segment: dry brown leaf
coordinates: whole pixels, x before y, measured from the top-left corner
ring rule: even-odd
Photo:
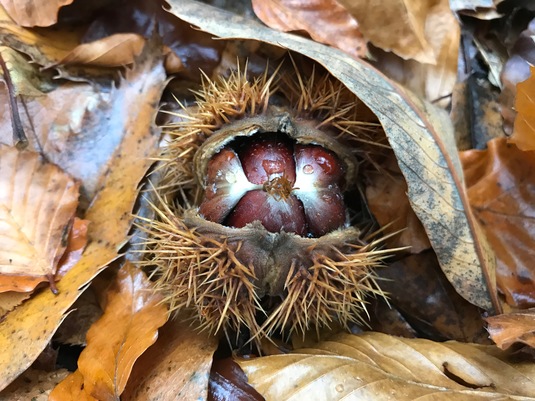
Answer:
[[[247,378],[239,366],[230,357],[223,359],[215,359],[210,373],[209,392],[208,400],[221,401],[227,400],[246,401],[264,401],[264,398],[253,388],[247,382]]]
[[[44,30],[37,30],[27,29],[17,24],[13,20],[7,13],[4,7],[0,6],[0,39],[3,44],[28,55],[34,61],[43,66],[48,66],[58,62],[80,43],[80,39],[83,33],[82,29],[68,30],[58,30],[54,29]]]
[[[0,0],[0,2],[13,20],[19,25],[28,27],[39,26],[43,27],[52,25],[57,22],[57,16],[60,8],[73,2],[73,0]]]
[[[513,134],[510,140],[513,143],[520,149],[526,151],[530,151],[535,150],[535,67],[530,67],[531,74],[529,78],[526,80],[517,84],[516,89],[515,110],[516,108],[517,114],[514,123],[514,127]]]
[[[381,227],[385,227],[385,234],[398,233],[387,239],[386,243],[389,248],[410,247],[409,252],[414,253],[419,253],[431,247],[428,237],[420,221],[412,209],[407,194],[407,185],[393,155],[382,165],[383,171],[370,172],[366,177],[366,197],[368,206]]]
[[[0,292],[9,291],[25,292],[33,290],[38,283],[49,280],[52,284],[58,263],[66,247],[63,240],[78,204],[79,183],[55,165],[44,161],[37,153],[22,151],[0,144]]]
[[[158,328],[164,324],[167,319],[167,309],[161,302],[161,297],[153,291],[152,285],[145,275],[143,271],[127,262],[119,271],[115,282],[108,291],[107,305],[101,318],[91,326],[87,334],[87,345],[78,360],[79,371],[83,378],[84,390],[88,395],[102,401],[118,399],[125,387],[135,361],[146,349],[156,341],[158,334]]]
[[[110,109],[99,117],[113,120],[116,116],[114,129],[109,128],[108,134],[114,137],[120,133],[120,138],[112,140],[116,145],[113,151],[106,161],[107,166],[99,180],[98,190],[90,207],[84,217],[91,221],[88,233],[89,243],[80,260],[58,283],[59,294],[55,296],[49,291],[40,292],[10,313],[0,324],[0,372],[0,390],[4,388],[31,364],[44,348],[63,319],[66,312],[78,297],[88,282],[108,264],[117,257],[118,250],[123,246],[132,222],[131,212],[139,191],[138,185],[151,164],[150,157],[154,156],[159,136],[159,131],[154,124],[157,107],[165,82],[165,75],[158,52],[158,48],[150,47],[151,51],[143,52],[133,70],[129,71],[117,91],[118,95],[114,109]],[[103,140],[109,138],[102,136]]]
[[[250,384],[268,400],[335,400],[350,399],[371,401],[380,399],[397,401],[421,399],[431,399],[435,401],[460,400],[535,400],[535,363],[514,363],[507,360],[507,354],[493,346],[482,346],[454,342],[438,343],[423,339],[406,339],[370,332],[359,335],[342,334],[309,349],[302,349],[293,354],[271,356],[238,362],[248,377]]]
[[[157,342],[144,353],[135,364],[121,401],[140,401],[177,399],[192,400],[207,400],[208,379],[213,355],[219,343],[216,338],[204,332],[198,332],[191,327],[190,323],[177,318],[170,321],[161,328]]]
[[[494,316],[486,318],[488,325],[488,331],[493,341],[502,349],[506,349],[518,342],[523,343],[535,349],[535,309],[528,309],[528,310]]]
[[[500,138],[488,142],[488,149],[483,151],[473,150],[461,152],[470,202],[476,216],[480,221],[496,254],[497,260],[497,280],[499,289],[504,293],[508,304],[526,308],[535,305],[535,271],[533,267],[533,247],[535,235],[535,194],[533,190],[535,183],[535,151],[523,152],[504,138]]]
[[[368,106],[380,120],[408,185],[408,193],[413,209],[423,224],[440,261],[441,267],[458,292],[470,302],[487,310],[500,311],[501,306],[496,294],[494,274],[494,256],[472,213],[464,187],[461,166],[456,149],[450,122],[433,125],[438,119],[432,118],[433,124],[429,121],[432,110],[429,105],[420,101],[417,108],[414,107],[415,97],[410,96],[363,61],[348,56],[337,49],[327,47],[301,37],[271,30],[257,23],[190,0],[169,0],[170,12],[203,30],[223,38],[247,38],[268,43],[295,51],[320,63]]]
[[[69,232],[67,240],[67,247],[59,262],[56,274],[56,279],[64,276],[79,260],[87,243],[87,232],[90,221],[81,219],[75,217],[70,231]]]
[[[69,374],[68,370],[62,369],[50,372],[42,371],[31,368],[26,371],[15,381],[3,391],[0,394],[0,400],[5,401],[47,401],[50,393],[53,388]]]
[[[373,54],[376,60],[374,64],[389,77],[394,79],[420,96],[440,105],[447,105],[457,78],[457,67],[460,36],[460,26],[449,8],[448,1],[440,0],[429,9],[425,16],[425,34],[436,60],[432,62],[424,63],[410,59],[405,60],[393,53],[377,51]],[[440,102],[440,98],[445,100]]]
[[[315,0],[311,1],[301,0],[252,0],[253,8],[255,13],[264,23],[272,28],[285,32],[298,31],[305,31],[316,41],[336,47],[357,58],[367,56],[366,40],[362,36],[357,21],[335,0]]]
[[[60,62],[60,64],[84,64],[105,67],[112,67],[128,65],[134,62],[135,57],[139,55],[146,40],[142,36],[133,33],[120,33],[93,42],[81,44],[75,48],[66,56]]]

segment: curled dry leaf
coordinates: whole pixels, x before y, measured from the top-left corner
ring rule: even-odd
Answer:
[[[353,58],[336,49],[300,37],[271,30],[253,21],[189,0],[170,0],[170,12],[205,31],[223,38],[252,39],[283,47],[309,57],[322,65],[356,95],[376,114],[384,128],[399,165],[408,185],[408,195],[413,209],[425,228],[444,272],[459,293],[470,302],[484,309],[499,311],[501,307],[496,294],[494,279],[494,257],[470,209],[463,183],[462,171],[458,157],[450,124],[441,123],[439,136],[435,127],[430,121],[439,121],[430,117],[428,104],[420,102],[419,107],[427,108],[423,112],[414,106],[415,99],[407,94],[365,62]]]
[[[362,36],[357,22],[346,9],[335,0],[316,0],[310,1],[296,0],[252,0],[253,8],[256,14],[264,23],[272,28],[285,32],[296,31],[306,31],[315,41],[336,47],[357,58],[367,56],[367,50],[366,41]]]
[[[193,329],[189,322],[177,318],[166,323],[160,330],[157,342],[142,355],[135,364],[121,401],[140,401],[177,399],[192,400],[206,400],[210,367],[212,363],[212,358],[218,344],[217,339],[205,332],[199,332]]]
[[[28,27],[39,26],[43,27],[52,25],[57,22],[57,16],[60,8],[73,2],[73,0],[0,0],[0,2],[13,20],[19,25]]]
[[[158,334],[158,328],[164,324],[167,319],[167,309],[161,302],[161,297],[153,291],[151,283],[142,271],[127,262],[118,272],[116,280],[108,291],[107,304],[102,317],[92,325],[87,334],[87,345],[80,355],[78,362],[79,371],[83,378],[84,387],[83,391],[92,397],[102,401],[118,399],[125,387],[135,361],[146,349],[156,341]]]
[[[111,67],[128,65],[134,62],[135,57],[139,55],[145,42],[144,38],[138,34],[130,33],[124,33],[120,34],[115,34],[93,42],[81,44],[74,49],[60,61],[60,64],[82,64],[105,67]]]
[[[528,309],[528,310],[494,316],[486,318],[488,325],[488,330],[492,339],[500,348],[505,349],[518,342],[523,343],[535,349],[535,309]]]
[[[343,334],[318,344],[313,348],[299,350],[292,354],[271,356],[238,362],[248,377],[250,384],[268,400],[327,400],[357,399],[362,400],[398,400],[432,399],[438,401],[455,399],[473,401],[513,399],[518,400],[535,400],[535,364],[512,363],[507,358],[507,354],[491,346],[482,346],[454,342],[436,343],[423,339],[407,339],[390,336],[380,333],[369,332],[358,335]]]
[[[513,144],[514,142],[518,148],[525,151],[531,151],[535,150],[535,67],[530,68],[531,73],[530,77],[526,80],[517,84],[517,90],[515,102],[515,108],[517,112],[514,122],[514,127],[513,134],[510,140]]]
[[[533,268],[533,243],[535,236],[535,194],[533,190],[535,183],[535,151],[523,152],[512,144],[508,144],[505,137],[488,142],[488,149],[483,151],[473,150],[461,152],[470,202],[476,216],[485,230],[497,258],[497,281],[499,289],[504,293],[508,304],[523,307],[535,306],[535,272]]]
[[[79,184],[71,177],[55,165],[44,161],[37,153],[22,151],[0,144],[0,292],[9,291],[29,292],[42,281],[49,281],[53,284],[55,272],[59,261],[66,247],[64,239],[78,204],[78,196]]]
[[[112,141],[116,145],[106,161],[107,166],[99,178],[99,185],[92,203],[84,217],[91,221],[88,233],[89,243],[80,260],[58,283],[59,294],[55,296],[49,291],[40,292],[10,313],[0,324],[0,372],[0,390],[4,388],[32,363],[44,348],[63,319],[66,312],[78,297],[89,281],[118,256],[117,252],[123,245],[132,222],[131,213],[139,190],[138,185],[151,164],[150,157],[154,156],[160,132],[154,125],[157,105],[165,85],[165,75],[158,48],[153,46],[142,53],[133,70],[128,72],[119,89],[120,96],[116,102],[116,107],[100,113],[100,118],[112,120],[117,117],[114,127],[107,133],[112,136],[121,135]],[[108,139],[103,133],[103,140]],[[89,149],[87,144],[83,149]]]

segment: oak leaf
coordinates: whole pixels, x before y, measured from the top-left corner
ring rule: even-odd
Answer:
[[[429,398],[437,401],[457,399],[472,401],[513,399],[526,401],[535,399],[535,364],[515,363],[509,360],[506,353],[493,346],[483,346],[453,342],[437,343],[424,339],[406,339],[373,332],[358,335],[338,335],[311,348],[298,350],[293,354],[271,356],[237,361],[248,377],[249,383],[268,400],[334,400],[351,399],[366,400],[391,399],[399,401]]]
[[[68,232],[69,226],[78,204],[79,183],[55,165],[44,161],[38,153],[22,151],[0,144],[0,292],[9,291],[32,291],[39,282],[49,280],[53,286],[55,272],[59,261],[66,247],[63,238]]]

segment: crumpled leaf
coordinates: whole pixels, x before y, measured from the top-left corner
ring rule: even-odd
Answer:
[[[494,279],[494,256],[471,212],[463,183],[462,171],[450,125],[439,125],[441,134],[427,121],[432,108],[423,102],[417,103],[422,110],[414,109],[415,96],[407,100],[408,95],[363,61],[352,58],[339,51],[297,36],[274,31],[254,22],[190,0],[170,0],[170,12],[203,30],[223,38],[246,38],[265,42],[298,52],[320,63],[366,104],[376,114],[384,128],[408,185],[408,193],[413,209],[423,224],[439,259],[441,267],[458,292],[468,301],[484,309],[499,311],[501,307],[496,294]]]
[[[526,80],[517,84],[517,89],[516,93],[515,106],[517,113],[514,123],[513,135],[509,140],[516,145],[520,150],[529,151],[535,150],[535,67],[530,67],[531,74],[530,77]]]
[[[135,361],[147,348],[155,342],[158,336],[158,328],[164,324],[167,319],[167,308],[161,303],[162,297],[154,291],[150,282],[143,271],[127,262],[119,271],[115,281],[108,291],[107,304],[102,317],[92,325],[87,334],[87,345],[80,355],[78,362],[78,369],[83,378],[83,391],[92,397],[102,401],[118,399],[125,387]]]
[[[73,2],[73,0],[0,0],[0,2],[12,19],[19,25],[28,27],[39,26],[43,27],[52,25],[57,22],[57,15],[60,8]]]
[[[146,40],[142,36],[132,33],[123,33],[109,36],[105,38],[89,43],[80,44],[61,60],[59,64],[83,64],[97,66],[110,67],[123,66],[133,63],[135,57],[139,55]]]
[[[517,343],[523,343],[535,349],[535,309],[532,309],[494,316],[486,318],[488,325],[488,330],[491,337],[499,348],[506,349]]]
[[[296,31],[306,31],[315,41],[336,47],[357,58],[367,56],[367,50],[366,41],[362,36],[357,22],[346,9],[335,0],[316,0],[312,1],[294,0],[252,0],[253,8],[255,13],[264,23],[272,28],[285,32]]]
[[[121,401],[140,401],[177,399],[192,400],[206,400],[209,374],[213,356],[218,344],[216,337],[210,335],[205,332],[199,332],[192,327],[189,322],[176,318],[166,323],[160,330],[158,341],[142,355],[135,364],[124,393],[121,397]]]
[[[533,247],[535,235],[535,193],[533,189],[535,185],[535,151],[523,152],[512,144],[508,144],[505,137],[489,141],[487,151],[472,150],[461,152],[461,158],[464,167],[469,199],[475,215],[481,223],[496,254],[497,262],[497,279],[498,287],[504,294],[508,304],[524,308],[535,305],[535,271],[533,267]]]
[[[131,213],[139,191],[138,184],[152,163],[149,158],[155,156],[159,133],[154,124],[158,103],[165,85],[165,75],[159,55],[157,47],[152,46],[150,51],[143,52],[133,70],[129,71],[118,89],[122,103],[100,115],[104,120],[105,116],[114,121],[114,112],[120,116],[108,134],[114,136],[120,133],[120,137],[116,141],[116,146],[106,161],[107,166],[98,178],[99,185],[91,205],[84,217],[91,221],[88,233],[89,243],[80,260],[58,283],[59,295],[54,295],[49,291],[41,292],[24,303],[6,316],[0,323],[0,372],[0,390],[4,388],[32,363],[44,348],[63,319],[66,312],[85,288],[86,284],[108,264],[118,256],[117,252],[123,245],[132,222]]]
[[[66,247],[63,238],[66,234],[78,204],[79,183],[55,165],[44,161],[37,153],[22,151],[0,144],[0,292],[10,291],[24,292],[33,290],[38,283],[49,280],[53,286],[55,272],[59,261]]]
[[[535,400],[535,364],[513,363],[507,359],[507,354],[493,346],[483,346],[453,342],[437,343],[423,339],[406,339],[373,332],[358,335],[342,334],[323,342],[312,348],[299,350],[292,354],[271,356],[247,360],[237,360],[247,376],[250,384],[268,400],[340,400],[344,399],[373,400],[384,399],[400,401],[404,400],[431,399],[438,401],[455,399],[471,401],[496,400]]]

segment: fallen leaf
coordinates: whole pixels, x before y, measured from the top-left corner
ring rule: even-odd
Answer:
[[[535,235],[535,193],[533,189],[535,185],[535,151],[523,152],[504,138],[499,138],[488,142],[488,149],[483,151],[473,150],[461,152],[461,158],[464,167],[468,194],[474,213],[484,229],[496,254],[497,262],[497,281],[499,289],[504,293],[508,304],[524,308],[535,305],[535,272],[533,268],[533,246]]]
[[[139,35],[131,33],[125,33],[121,34],[115,34],[93,42],[81,44],[75,48],[58,63],[61,64],[83,64],[106,67],[112,67],[128,65],[134,62],[135,57],[139,55],[145,42],[144,38]]]
[[[388,293],[389,302],[392,307],[400,311],[404,319],[419,333],[419,337],[431,339],[437,341],[454,340],[466,342],[488,343],[488,333],[485,331],[480,309],[469,303],[457,293],[442,273],[435,255],[431,250],[420,254],[410,255],[377,270],[380,279],[381,289]]]
[[[84,389],[84,376],[77,370],[70,374],[54,387],[49,396],[48,401],[102,401],[90,396]]]
[[[335,0],[315,0],[311,1],[295,0],[253,0],[252,4],[255,13],[264,23],[272,28],[285,32],[298,31],[306,31],[315,41],[336,47],[357,58],[367,56],[367,50],[366,41],[362,36],[357,22],[346,9]]]
[[[167,309],[161,302],[161,296],[154,291],[150,282],[143,271],[127,262],[119,271],[115,282],[108,291],[107,305],[101,318],[94,323],[87,333],[87,345],[80,355],[78,362],[78,368],[83,378],[85,392],[91,396],[102,401],[118,399],[125,387],[135,361],[146,349],[156,341],[158,334],[158,328],[164,324],[167,319]]]
[[[516,145],[520,150],[529,151],[535,150],[535,67],[530,67],[531,76],[526,80],[517,84],[515,107],[517,114],[514,121],[513,135],[509,140]]]
[[[42,66],[48,66],[56,63],[62,59],[73,49],[79,44],[83,32],[80,28],[68,30],[54,29],[42,30],[28,29],[21,26],[15,22],[8,14],[3,6],[0,6],[0,40],[2,44],[29,56],[34,61]]]
[[[366,198],[368,206],[380,226],[384,228],[385,234],[396,234],[386,240],[386,244],[390,248],[410,247],[407,251],[417,254],[431,247],[428,237],[420,221],[412,210],[407,193],[407,184],[393,156],[383,163],[382,170],[368,172],[366,176]]]
[[[408,185],[408,193],[413,209],[425,228],[444,272],[459,293],[470,302],[487,310],[500,311],[501,307],[495,290],[494,257],[472,213],[464,187],[461,165],[457,153],[450,123],[438,125],[440,132],[428,121],[432,108],[424,102],[414,103],[418,100],[399,88],[363,61],[352,58],[337,49],[327,47],[304,38],[271,30],[253,21],[189,0],[169,0],[171,13],[203,30],[222,38],[252,39],[293,50],[320,63],[366,104],[380,120]]]
[[[78,204],[79,183],[55,165],[44,161],[38,153],[22,151],[0,144],[0,292],[9,291],[25,292],[33,290],[38,283],[49,280],[52,284],[58,262],[67,246],[62,239],[66,234]]]
[[[59,9],[64,6],[72,3],[73,0],[18,0],[0,0],[0,2],[14,21],[19,25],[28,27],[39,26],[43,27],[52,25],[56,23]]]
[[[226,358],[224,359],[215,359],[212,366],[208,391],[209,393],[208,400],[219,401],[235,400],[236,401],[263,401],[264,399],[255,389],[248,384],[245,374],[232,358]]]
[[[21,375],[20,377],[4,390],[0,394],[0,400],[11,401],[47,401],[50,393],[53,388],[69,374],[68,370],[62,369],[50,372],[43,371],[30,368]]]
[[[194,330],[189,323],[184,321],[177,317],[164,325],[160,330],[157,342],[152,346],[136,361],[121,401],[140,401],[177,399],[192,400],[207,400],[208,379],[213,356],[218,344],[217,338],[206,333]]]
[[[31,296],[31,293],[26,293],[11,291],[0,293],[0,321],[2,321],[5,315]]]
[[[294,353],[237,361],[247,375],[250,384],[268,400],[327,400],[338,400],[347,399],[370,400],[384,399],[401,401],[419,399],[448,400],[457,399],[478,401],[511,399],[520,400],[535,400],[535,364],[512,363],[507,358],[507,354],[493,346],[483,346],[453,342],[437,343],[423,339],[407,339],[370,332],[359,335],[342,334],[320,344],[313,348],[298,350]]]
[[[121,134],[112,153],[106,161],[107,166],[100,177],[97,191],[92,203],[84,217],[91,221],[88,233],[89,243],[80,260],[58,283],[59,294],[55,296],[49,291],[42,291],[8,314],[0,324],[0,362],[0,390],[4,388],[31,364],[45,347],[64,318],[66,312],[93,278],[108,264],[118,256],[117,252],[123,246],[132,222],[131,213],[139,191],[138,185],[152,162],[149,158],[155,155],[160,131],[154,123],[158,103],[165,85],[165,75],[159,55],[157,46],[143,52],[132,70],[128,71],[118,90],[121,95],[115,109],[108,110],[106,115],[111,121],[114,113],[120,114],[120,118],[109,135]]]
[[[488,325],[488,329],[491,339],[502,349],[506,349],[517,343],[523,343],[535,349],[535,309],[528,309],[528,310],[499,315],[486,318]]]
[[[56,279],[64,276],[79,260],[87,243],[87,232],[90,221],[81,219],[75,217],[67,239],[67,247],[59,262],[56,274]]]

